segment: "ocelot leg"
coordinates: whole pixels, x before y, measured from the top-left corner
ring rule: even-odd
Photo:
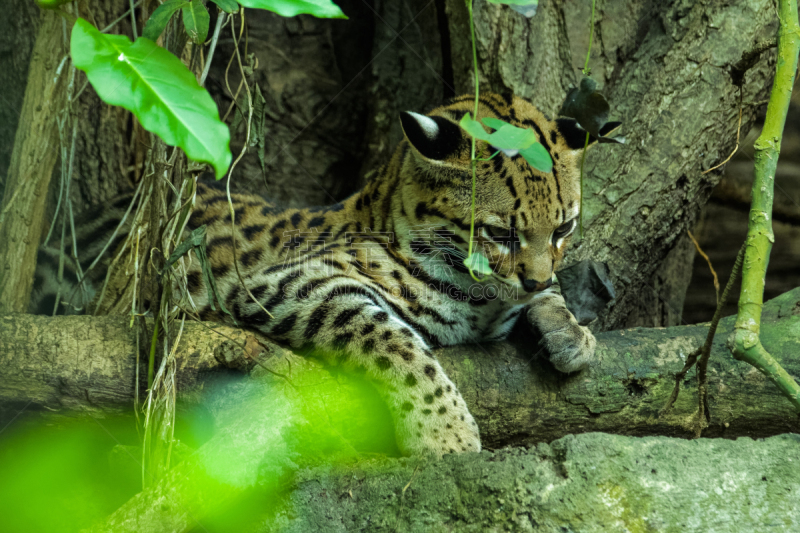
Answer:
[[[535,295],[527,314],[529,323],[543,335],[542,343],[550,353],[550,360],[559,371],[567,373],[581,370],[587,367],[594,358],[596,340],[589,329],[580,325],[568,309],[557,284]]]
[[[478,428],[461,396],[421,337],[392,311],[376,292],[339,278],[326,281],[310,282],[299,272],[286,274],[275,282],[253,289],[262,303],[275,317],[270,319],[245,293],[236,296],[233,312],[242,325],[256,328],[272,338],[284,341],[300,352],[310,351],[327,362],[352,372],[363,374],[374,383],[388,406],[393,417],[399,447],[404,454],[418,454],[432,452],[438,455],[454,452],[479,451],[481,447]],[[321,297],[308,295],[303,288],[313,282],[316,293],[326,293]]]

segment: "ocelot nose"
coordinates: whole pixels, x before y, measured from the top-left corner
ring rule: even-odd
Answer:
[[[543,282],[533,279],[528,279],[524,280],[523,285],[524,289],[528,292],[536,292],[544,290],[548,288],[552,285],[552,278],[551,278]]]

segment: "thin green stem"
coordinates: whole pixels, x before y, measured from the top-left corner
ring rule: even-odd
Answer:
[[[474,230],[475,225],[476,187],[476,140],[474,136],[471,139],[471,163],[472,181],[471,204],[471,213],[470,234],[468,246],[468,258],[472,257],[473,250]],[[466,4],[469,16],[470,29],[472,45],[475,91],[474,119],[478,121],[479,95],[479,82],[476,41],[475,36],[474,23],[472,7],[472,0],[466,0]],[[469,264],[467,264],[468,271],[473,279],[479,282],[483,281],[487,278],[478,278],[473,271]]]
[[[579,232],[579,236],[583,238],[583,187],[584,165],[585,159],[590,137],[589,131],[587,131],[584,149],[581,157],[580,178]],[[595,0],[592,0],[592,6],[590,22],[590,36],[586,58],[584,67],[582,71],[583,75],[587,77],[590,73],[589,66],[593,36],[595,13]]]
[[[590,26],[590,37],[589,41],[587,54],[584,68],[582,73],[587,76],[590,74],[589,67],[589,63],[591,50],[593,39],[593,35],[595,15],[595,0],[592,0],[592,6]]]
[[[771,224],[775,174],[780,151],[781,139],[789,106],[800,50],[800,25],[798,21],[797,0],[779,0],[778,13],[780,24],[779,30],[777,66],[762,133],[755,143],[755,178],[753,184],[741,291],[734,333],[729,341],[734,357],[747,362],[762,371],[800,411],[800,388],[796,382],[764,348],[759,338],[765,276],[774,237]]]
[[[499,150],[487,158],[477,158],[476,161],[489,161],[491,160],[501,152]]]
[[[587,130],[584,149],[581,157],[580,176],[580,202],[581,204],[579,214],[579,234],[582,239],[583,236],[583,211],[582,207],[583,195],[583,187],[584,165],[585,160],[589,142],[590,138],[590,134]]]

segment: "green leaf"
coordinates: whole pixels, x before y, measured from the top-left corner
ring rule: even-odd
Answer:
[[[532,167],[537,170],[548,173],[552,171],[553,163],[550,155],[543,145],[538,142],[524,149],[521,149],[519,152]]]
[[[204,43],[208,34],[210,17],[208,12],[203,4],[202,0],[192,0],[191,3],[184,4],[182,7],[183,20],[186,30],[192,41],[198,44]]]
[[[231,14],[229,13],[234,13],[238,12],[239,8],[238,2],[231,0],[210,0],[214,3],[225,12]]]
[[[508,123],[490,135],[490,144],[497,148],[505,150],[521,150],[530,146],[537,141],[536,135],[532,130],[519,128]]]
[[[502,120],[496,118],[490,117],[482,118],[482,122],[487,126],[496,130],[508,124],[508,123]]]
[[[479,252],[473,252],[471,255],[463,260],[464,265],[473,271],[481,275],[487,275],[493,273],[487,258]]]
[[[185,5],[189,3],[188,0],[167,0],[162,4],[152,13],[147,22],[143,31],[143,37],[156,41],[163,32],[169,21],[175,12]]]
[[[477,139],[480,140],[488,141],[490,134],[486,132],[482,126],[477,121],[473,120],[470,113],[466,113],[459,123],[460,127],[465,130],[468,134]]]
[[[194,75],[176,57],[146,38],[141,38],[132,44],[126,36],[102,34],[84,19],[79,18],[73,29],[71,41],[71,54],[74,65],[84,71],[99,97],[106,103],[122,106],[133,113],[145,129],[159,135],[167,144],[181,147],[192,160],[210,163],[214,167],[217,178],[221,178],[229,166],[232,158],[229,146],[230,135],[227,126],[220,121],[217,108],[207,91],[199,86]]]
[[[498,128],[496,131],[490,134],[486,132],[479,122],[472,119],[468,112],[462,119],[459,124],[466,132],[477,139],[482,140],[487,142],[496,148],[503,150],[519,150],[529,147],[537,140],[536,135],[532,130],[520,128],[504,122],[498,119],[490,118],[483,119],[483,121],[488,127]]]
[[[337,18],[348,19],[339,7],[330,0],[241,0],[240,4],[246,7],[253,8],[263,9],[275,12],[284,17],[290,17],[302,14],[309,14],[319,18]]]

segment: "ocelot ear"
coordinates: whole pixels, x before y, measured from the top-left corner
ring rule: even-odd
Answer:
[[[412,112],[402,112],[400,116],[402,127],[406,138],[414,149],[423,157],[430,160],[441,161],[458,152],[463,139],[461,128],[457,125],[443,117],[438,116],[430,117]]]
[[[586,141],[586,135],[587,131],[580,126],[577,121],[571,118],[558,118],[556,121],[558,131],[564,139],[568,147],[573,150],[578,150],[583,149]],[[621,126],[622,122],[608,122],[599,130],[599,134],[604,138]],[[590,134],[589,145],[590,146],[598,142],[598,138]],[[617,142],[604,139],[600,139],[600,142]]]

